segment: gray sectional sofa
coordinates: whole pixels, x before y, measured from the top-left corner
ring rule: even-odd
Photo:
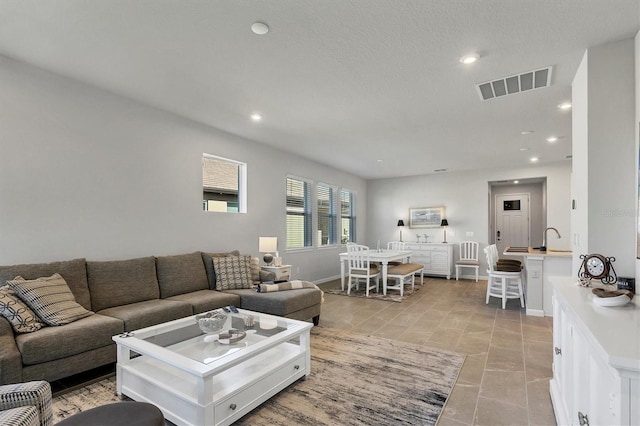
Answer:
[[[269,293],[259,293],[252,289],[216,290],[216,279],[212,257],[227,254],[196,252],[182,255],[130,259],[113,261],[92,261],[81,259],[52,263],[0,266],[0,286],[19,275],[28,280],[59,273],[65,280],[78,303],[95,314],[61,326],[49,326],[30,333],[16,333],[9,321],[0,315],[0,385],[34,380],[56,380],[116,361],[116,348],[111,336],[230,305],[255,311],[302,320],[312,320],[317,325],[320,315],[322,292],[315,287]]]

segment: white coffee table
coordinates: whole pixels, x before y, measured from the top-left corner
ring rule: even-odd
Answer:
[[[310,323],[243,310],[236,314],[230,314],[224,329],[234,328],[244,330],[244,315],[254,315],[255,326],[246,330],[247,336],[235,344],[224,344],[201,332],[192,316],[112,337],[117,345],[117,392],[138,401],[150,402],[161,409],[166,419],[179,425],[229,425],[292,383],[310,373]]]

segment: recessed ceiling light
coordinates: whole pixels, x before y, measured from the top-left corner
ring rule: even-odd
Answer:
[[[514,180],[513,182],[514,184],[518,184],[519,182],[519,180]]]
[[[384,161],[382,159],[378,159],[377,161],[378,163],[382,163]]]
[[[260,22],[256,22],[252,24],[251,28],[252,32],[258,35],[263,35],[268,33],[269,31],[269,27],[267,24]]]
[[[535,132],[532,130],[525,130],[527,131],[522,131],[520,132],[522,136],[523,135],[533,134]]]
[[[460,62],[464,64],[471,64],[475,62],[479,59],[479,55],[477,53],[473,53],[464,56],[459,59]]]
[[[523,147],[518,150],[523,151],[527,151],[530,149],[526,147]]]
[[[534,163],[539,161],[539,158],[537,157],[531,157],[530,160],[530,162]]]
[[[562,110],[566,110],[572,108],[572,104],[569,102],[565,102],[558,105],[558,108]]]
[[[256,122],[261,121],[263,117],[262,116],[262,115],[258,113],[254,113],[250,115],[251,120],[252,120]]]
[[[558,139],[558,137],[554,136],[549,136],[551,137],[547,137],[546,140],[551,143],[553,143],[557,141]]]

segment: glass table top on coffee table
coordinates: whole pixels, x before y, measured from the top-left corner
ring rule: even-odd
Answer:
[[[135,400],[153,403],[161,409],[167,419],[177,424],[230,424],[293,382],[308,375],[310,371],[310,356],[309,333],[312,323],[243,310],[229,314],[219,331],[204,334],[193,316],[114,336],[118,348],[117,391]]]

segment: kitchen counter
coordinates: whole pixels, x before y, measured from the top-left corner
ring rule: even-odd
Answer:
[[[546,251],[542,251],[537,248],[527,247],[507,247],[503,254],[511,256],[516,256],[537,255],[542,256],[565,257],[572,257],[572,251],[563,249],[555,249],[551,248]]]
[[[549,280],[550,277],[571,277],[575,274],[572,270],[572,265],[573,253],[569,250],[549,248],[547,251],[541,251],[537,248],[527,247],[507,247],[502,255],[514,257],[523,257],[526,275],[525,292],[526,314],[534,316],[553,316],[552,295],[552,289]]]

